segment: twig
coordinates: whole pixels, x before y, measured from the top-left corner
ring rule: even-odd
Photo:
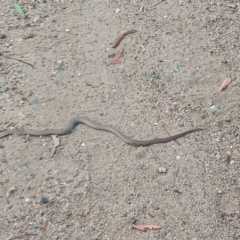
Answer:
[[[14,58],[7,56],[2,55],[4,54],[0,54],[0,56],[10,59],[12,59],[26,64],[32,67],[33,69],[34,67],[34,65],[19,59]]]
[[[21,238],[25,236],[30,236],[37,235],[39,234],[30,233],[27,233],[23,234],[7,239],[10,240]]]
[[[154,6],[154,7],[158,5],[164,1],[166,0],[163,0],[159,2],[152,6]]]

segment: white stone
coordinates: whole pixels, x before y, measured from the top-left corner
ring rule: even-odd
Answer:
[[[159,167],[159,172],[162,173],[166,173],[167,169],[164,167]]]

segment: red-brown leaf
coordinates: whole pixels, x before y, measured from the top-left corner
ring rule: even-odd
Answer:
[[[231,77],[229,77],[225,79],[224,80],[219,88],[219,92],[224,91],[230,83],[231,81]]]
[[[157,230],[161,228],[162,227],[158,225],[148,224],[146,225],[132,225],[132,227],[138,230],[142,231],[146,231],[148,229],[153,230]]]
[[[118,34],[118,35],[115,40],[112,46],[112,48],[114,48],[118,46],[118,45],[124,37],[125,36],[128,34],[134,33],[137,31],[133,29],[129,30],[128,30],[122,33]]]

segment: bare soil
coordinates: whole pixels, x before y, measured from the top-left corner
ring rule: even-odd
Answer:
[[[0,115],[0,131],[18,128],[42,129],[53,128],[63,128],[72,117],[83,116],[100,123],[114,126],[129,137],[144,140],[172,135],[197,127],[206,127],[204,131],[191,134],[172,142],[144,147],[135,147],[124,143],[113,134],[95,130],[79,123],[71,134],[59,137],[61,144],[52,158],[53,145],[51,137],[10,136],[0,139],[5,148],[0,149],[0,239],[30,239],[123,240],[164,239],[217,240],[240,239],[240,144],[239,140],[240,106],[240,53],[239,48],[240,10],[238,1],[162,0],[143,1],[83,0],[63,0],[19,1],[26,15],[24,19],[16,14],[12,1],[1,1],[0,16]],[[124,62],[109,66],[109,56],[120,48],[124,48]],[[131,227],[132,223],[161,225],[161,230],[137,231]],[[138,32],[126,35],[117,48],[113,49],[112,44],[119,33],[133,28]],[[228,76],[233,80],[225,91],[217,92],[221,83]],[[104,82],[101,86],[93,88],[85,82]],[[3,56],[19,59],[25,62],[10,59]],[[33,68],[23,62],[34,64]],[[165,173],[158,169],[167,168]]]

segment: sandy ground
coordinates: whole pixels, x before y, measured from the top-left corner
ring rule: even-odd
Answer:
[[[113,134],[92,129],[84,125],[78,125],[71,134],[59,137],[61,144],[52,158],[53,145],[51,137],[10,136],[0,139],[5,148],[0,149],[0,239],[13,239],[17,237],[24,239],[128,240],[142,239],[188,239],[192,240],[207,239],[240,239],[240,145],[239,141],[240,105],[240,76],[239,25],[240,11],[238,1],[165,0],[161,1],[64,0],[19,1],[27,17],[23,19],[17,16],[12,1],[1,1],[0,18],[0,88],[0,131],[18,128],[42,129],[53,128],[64,128],[71,117],[84,116],[97,122],[113,126],[132,138],[145,140],[174,134],[197,127],[206,127],[204,131],[191,134],[172,142],[146,147],[136,147],[125,144]],[[120,48],[124,48],[124,62],[109,66],[109,55],[115,53]],[[161,225],[161,229],[142,232],[131,228],[132,223]],[[116,49],[112,49],[112,44],[118,33],[135,28],[136,33],[127,35]],[[225,91],[217,92],[221,83],[228,76],[233,80]],[[100,87],[93,88],[85,82],[104,82]],[[22,62],[3,57],[8,56],[33,64],[34,68]]]

